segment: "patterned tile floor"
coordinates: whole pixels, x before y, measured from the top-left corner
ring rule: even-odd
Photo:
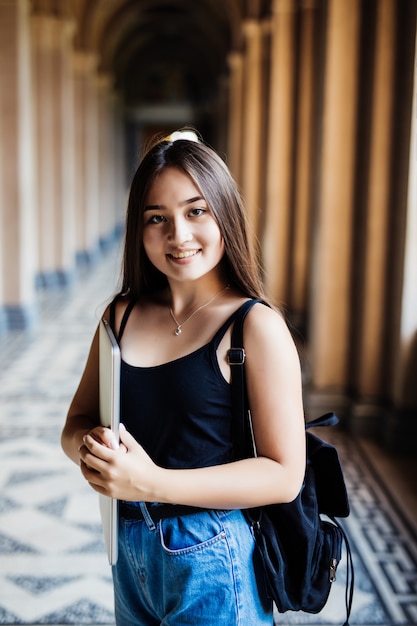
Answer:
[[[77,468],[61,452],[59,438],[68,405],[80,377],[92,336],[100,315],[117,282],[118,250],[107,254],[98,265],[82,276],[73,290],[40,294],[41,322],[35,332],[15,333],[0,340],[0,624],[62,625],[95,626],[113,624],[111,575],[105,554],[98,511],[97,495],[84,484]],[[377,449],[368,442],[354,440],[336,431],[325,435],[337,442],[350,492],[352,512],[345,525],[354,549],[356,583],[351,625],[386,626],[417,624],[417,501],[409,490],[405,495],[397,489],[398,482],[380,479],[388,466]],[[277,624],[342,624],[344,620],[344,568],[342,564],[327,607],[317,616],[296,613],[277,616]],[[388,473],[392,480],[398,465],[392,465]],[[415,471],[416,465],[412,463],[410,471]]]

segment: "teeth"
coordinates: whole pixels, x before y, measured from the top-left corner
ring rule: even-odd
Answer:
[[[194,255],[199,251],[195,250],[192,250],[194,251],[186,251],[175,253],[171,253],[171,256],[177,259],[180,259],[190,257]]]

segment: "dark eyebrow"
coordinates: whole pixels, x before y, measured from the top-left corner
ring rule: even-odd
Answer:
[[[165,207],[162,205],[149,205],[144,207],[144,212],[152,210],[163,210]]]
[[[205,201],[204,197],[203,197],[199,195],[191,198],[180,203],[180,206],[184,206],[191,203],[202,200]]]
[[[182,207],[195,202],[201,200],[205,201],[205,198],[202,196],[196,196],[181,202],[178,204]],[[164,210],[166,207],[163,205],[148,205],[144,207],[144,212],[152,210]]]

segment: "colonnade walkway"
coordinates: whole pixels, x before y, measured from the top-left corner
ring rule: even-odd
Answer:
[[[96,625],[113,624],[113,598],[110,569],[107,563],[99,518],[97,496],[84,482],[77,467],[68,460],[61,450],[59,440],[67,409],[82,372],[90,342],[101,313],[116,287],[120,252],[115,249],[107,253],[97,265],[84,271],[72,290],[42,292],[38,293],[41,315],[39,326],[33,332],[17,332],[0,339],[0,624]],[[417,500],[408,486],[398,479],[401,470],[415,471],[416,466],[411,460],[393,461],[370,442],[354,439],[335,430],[326,434],[337,443],[349,488],[352,512],[344,524],[352,543],[356,570],[356,582],[351,625],[372,626],[410,625],[417,623]],[[342,624],[344,620],[345,560],[341,565],[327,607],[318,615],[288,614],[277,616],[277,624]]]

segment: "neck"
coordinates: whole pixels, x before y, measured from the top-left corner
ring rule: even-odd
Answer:
[[[171,307],[176,316],[184,318],[196,308],[208,301],[211,297],[225,289],[228,283],[226,279],[217,278],[215,279],[208,279],[193,281],[186,283],[179,283],[175,282],[170,284],[170,292],[167,296],[167,302]]]
[[[206,296],[205,301],[197,305],[190,310],[185,318],[178,318],[171,306],[169,309],[172,319],[176,323],[176,328],[174,332],[177,337],[182,333],[182,327],[188,322],[196,315],[202,310],[209,306],[212,302],[224,292],[229,289],[229,285],[227,285],[222,287],[207,298],[207,293]]]

